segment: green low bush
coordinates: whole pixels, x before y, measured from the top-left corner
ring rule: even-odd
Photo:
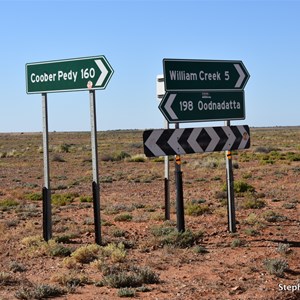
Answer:
[[[264,200],[260,199],[252,198],[248,198],[250,199],[246,199],[243,204],[243,207],[247,209],[259,209],[265,207],[266,204]]]
[[[276,251],[281,254],[285,255],[291,253],[292,251],[290,247],[290,244],[286,243],[279,243],[277,248]]]
[[[20,204],[18,201],[11,199],[3,199],[5,200],[1,200],[0,203],[0,208],[9,208],[17,206]]]
[[[46,284],[41,284],[35,286],[31,288],[26,288],[22,287],[15,293],[15,297],[18,299],[28,300],[37,299],[41,299],[58,297],[63,295],[67,293],[67,291],[57,286],[50,285]]]
[[[133,289],[129,288],[122,288],[118,290],[118,296],[121,297],[135,297],[136,293],[137,292]]]
[[[189,203],[186,206],[185,210],[187,215],[196,216],[202,215],[206,213],[210,212],[209,206],[208,205]]]
[[[89,203],[93,202],[93,197],[91,196],[80,196],[79,199],[80,202],[83,203]]]
[[[52,204],[56,206],[64,206],[69,204],[73,202],[75,198],[77,198],[79,195],[76,193],[69,193],[65,194],[56,194],[52,195]]]
[[[255,188],[251,185],[245,182],[241,181],[235,181],[234,184],[234,191],[237,193],[254,192],[255,190]]]
[[[131,157],[126,159],[126,161],[131,162],[145,162],[147,159],[145,155],[143,154],[139,154],[135,155]]]
[[[194,233],[189,230],[187,230],[183,232],[178,232],[176,228],[170,227],[165,227],[160,226],[156,227],[153,227],[151,231],[154,236],[158,238],[158,239],[157,243],[161,245],[161,246],[168,245],[180,248],[185,248],[193,246],[203,235],[203,233],[202,232]]]
[[[288,218],[275,212],[271,210],[268,211],[264,212],[262,215],[262,216],[266,221],[271,222],[280,222],[288,220],[286,219]]]
[[[25,199],[28,200],[37,201],[42,200],[42,194],[40,193],[30,193],[25,195]]]
[[[106,285],[107,285],[114,288],[131,288],[143,286],[143,284],[153,284],[158,283],[160,282],[159,277],[156,273],[149,268],[148,267],[144,268],[135,267],[131,269],[133,270],[116,272],[105,276],[104,280]]]
[[[117,215],[114,219],[115,221],[122,222],[131,221],[133,217],[132,216],[131,214],[125,213],[123,214]]]
[[[255,192],[255,188],[251,185],[243,181],[234,181],[234,192],[239,193],[244,193],[248,192],[251,193]],[[227,187],[226,182],[222,187],[222,191],[227,191]]]
[[[266,269],[269,273],[278,277],[284,277],[284,272],[288,270],[288,264],[285,260],[276,258],[274,259],[265,259],[264,262],[263,262]]]
[[[17,282],[17,281],[10,273],[4,272],[0,272],[0,287],[3,286],[12,286],[16,284]]]
[[[81,247],[74,251],[71,255],[71,257],[75,259],[75,261],[79,262],[80,263],[89,263],[98,258],[98,255],[100,250],[100,246],[96,245],[97,244],[94,244],[90,245]]]
[[[198,245],[194,247],[194,252],[198,254],[205,254],[210,252],[203,246]]]

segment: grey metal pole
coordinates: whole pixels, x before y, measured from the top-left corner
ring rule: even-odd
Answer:
[[[170,220],[170,187],[169,166],[169,157],[165,155],[164,159],[165,175],[164,181],[165,195],[165,220]],[[158,100],[161,101],[161,100],[165,94],[164,78],[163,75],[158,75],[156,81],[156,92]],[[169,123],[166,119],[164,125],[164,129],[169,129]]]
[[[91,134],[92,156],[92,160],[93,180],[92,184],[93,196],[94,215],[95,237],[95,242],[100,245],[101,243],[101,229],[100,206],[100,190],[98,170],[98,155],[97,136],[97,132],[96,111],[95,94],[95,90],[89,90],[90,103],[91,123]]]
[[[183,193],[182,173],[181,168],[181,160],[180,155],[176,155],[175,164],[175,173],[176,193],[176,205],[177,225],[177,230],[180,232],[184,232],[185,230],[184,208]],[[177,123],[176,122],[175,129],[179,129],[179,124]]]
[[[48,117],[47,98],[47,94],[42,92],[42,104],[43,126],[43,149],[44,171],[44,176],[43,199],[43,237],[46,242],[52,238],[52,227],[51,206],[51,196],[50,181],[49,162],[49,158],[48,125]]]
[[[232,160],[232,156],[231,151],[226,151],[225,153],[226,167],[226,173],[227,181],[226,179],[227,187],[227,196],[228,224],[228,228],[229,232],[236,232],[236,222],[235,211],[234,190],[234,182],[233,175]],[[230,126],[230,121],[225,121],[225,126]]]
[[[167,156],[164,157],[165,173],[165,181],[164,179],[165,187],[165,220],[170,220],[170,185],[169,166],[169,157]],[[168,129],[169,129],[169,123],[166,119],[165,121],[165,128]]]

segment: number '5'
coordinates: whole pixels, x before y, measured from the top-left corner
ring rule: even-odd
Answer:
[[[230,78],[229,71],[225,71],[225,80],[229,80]]]

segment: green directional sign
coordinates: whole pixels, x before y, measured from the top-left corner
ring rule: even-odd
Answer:
[[[207,91],[203,92],[167,92],[160,103],[159,108],[169,123],[189,122],[206,121],[235,120],[245,119],[244,91]]]
[[[243,90],[250,76],[242,61],[210,60],[200,60],[164,59],[163,64],[165,83],[165,87],[166,91],[196,91],[219,90]]]
[[[52,61],[32,63],[26,64],[26,90],[28,94],[33,93],[40,93],[55,92],[84,90],[95,89],[105,89],[114,71],[108,61],[104,56],[97,56],[93,57],[90,57]]]

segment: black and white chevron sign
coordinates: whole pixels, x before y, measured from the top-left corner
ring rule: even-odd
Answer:
[[[248,125],[243,125],[239,126],[228,126],[218,127],[196,128],[168,129],[163,129],[147,130],[143,132],[144,152],[147,157],[165,156],[172,155],[177,155],[195,153],[209,152],[242,149],[246,149],[250,147],[250,131]]]

